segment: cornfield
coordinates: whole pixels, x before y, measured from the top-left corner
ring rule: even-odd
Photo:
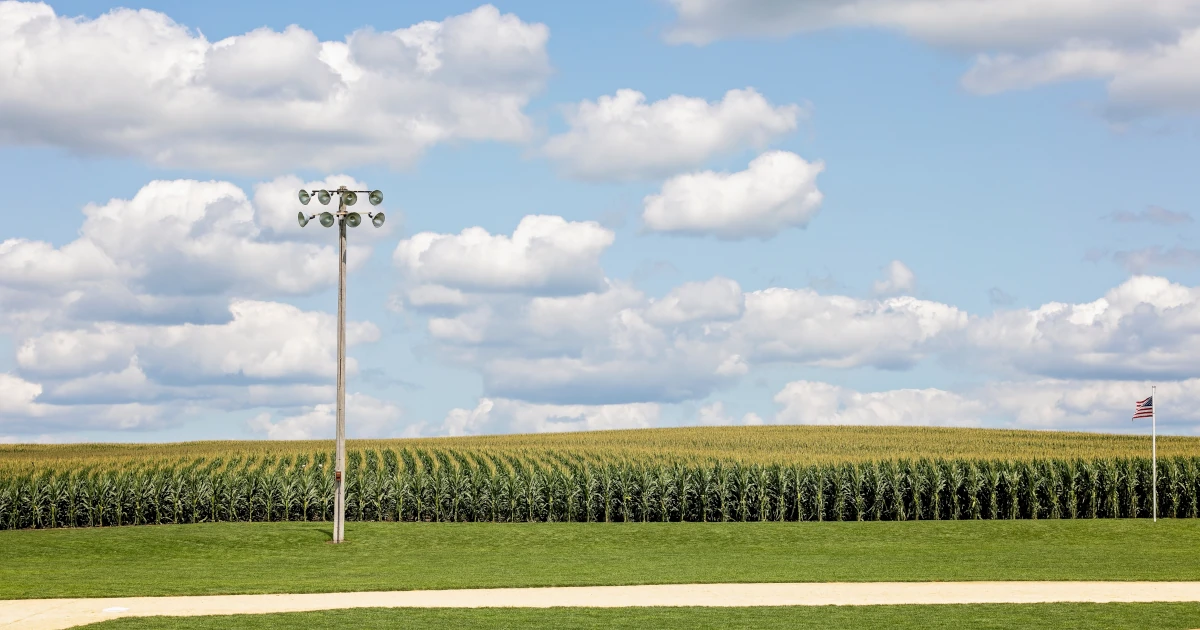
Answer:
[[[752,463],[720,458],[623,458],[564,452],[517,453],[405,447],[350,450],[347,469],[347,520],[367,521],[472,522],[703,522],[1095,518],[1147,518],[1151,511],[1151,466],[1148,458],[1130,457],[1007,459],[907,458],[815,463]],[[79,527],[239,521],[320,521],[330,519],[333,505],[332,453],[316,451],[290,455],[241,455],[23,468],[0,468],[0,529]],[[1158,514],[1165,517],[1196,518],[1200,491],[1200,457],[1176,455],[1158,459]]]
[[[941,457],[951,459],[1089,459],[1143,456],[1150,452],[1149,436],[1091,433],[931,427],[812,426],[788,425],[747,427],[694,427],[537,434],[377,440],[349,440],[349,448],[367,450],[450,450],[526,458],[568,453],[593,458],[629,460],[641,462],[726,459],[759,464],[819,464]],[[125,466],[148,461],[250,457],[299,457],[332,448],[331,441],[273,441],[269,440],[191,442],[171,444],[66,444],[60,445],[0,444],[0,477],[8,469],[75,468],[87,466]],[[1159,457],[1200,457],[1200,437],[1159,436]]]

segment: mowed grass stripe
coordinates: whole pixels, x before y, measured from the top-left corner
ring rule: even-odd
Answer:
[[[242,523],[0,532],[0,598],[30,598],[322,592],[497,587],[746,582],[1029,580],[1200,580],[1200,520],[1086,520],[1065,521],[978,521],[823,523],[478,524],[470,523],[349,523],[345,545],[330,545],[328,523]]]
[[[351,628],[363,630],[399,628],[466,628],[499,629],[556,628],[639,630],[650,628],[694,630],[703,628],[806,629],[844,628],[935,629],[971,629],[986,630],[1006,628],[1072,630],[1097,630],[1141,627],[1168,630],[1200,627],[1200,604],[1153,603],[1149,604],[1076,604],[817,607],[709,608],[633,608],[611,609],[581,608],[535,609],[363,609],[260,615],[128,618],[86,626],[93,630],[136,630],[170,628],[180,630],[209,630],[275,628]]]

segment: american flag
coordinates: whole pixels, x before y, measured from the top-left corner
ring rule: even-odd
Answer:
[[[1134,420],[1141,418],[1151,418],[1153,415],[1153,397],[1149,397],[1136,403],[1135,412],[1133,416]]]

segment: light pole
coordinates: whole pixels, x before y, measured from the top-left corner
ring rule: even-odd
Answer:
[[[383,197],[381,191],[352,191],[343,186],[334,191],[320,190],[310,191],[300,190],[298,195],[301,203],[306,206],[314,195],[323,206],[329,204],[333,195],[338,195],[338,213],[323,212],[318,215],[307,215],[302,211],[298,213],[298,223],[302,228],[317,216],[321,225],[328,228],[337,222],[339,226],[339,277],[337,333],[336,420],[335,491],[333,543],[341,543],[344,539],[345,504],[345,313],[347,254],[347,227],[356,227],[361,224],[362,218],[358,212],[347,211],[347,207],[355,205],[358,193],[366,193],[371,205],[380,205]],[[384,224],[385,216],[382,212],[367,212],[368,216],[376,229]]]

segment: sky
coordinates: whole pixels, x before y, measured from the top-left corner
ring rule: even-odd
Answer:
[[[333,437],[337,280],[336,230],[296,224],[297,190],[350,186],[383,191],[386,224],[349,231],[347,430],[349,437],[392,437],[738,424],[883,424],[1147,432],[1130,420],[1133,404],[1156,388],[1160,433],[1200,434],[1200,176],[1200,0],[832,0],[620,0],[602,3],[230,2],[3,2],[0,10],[0,166],[8,184],[0,215],[0,442],[157,441]]]

